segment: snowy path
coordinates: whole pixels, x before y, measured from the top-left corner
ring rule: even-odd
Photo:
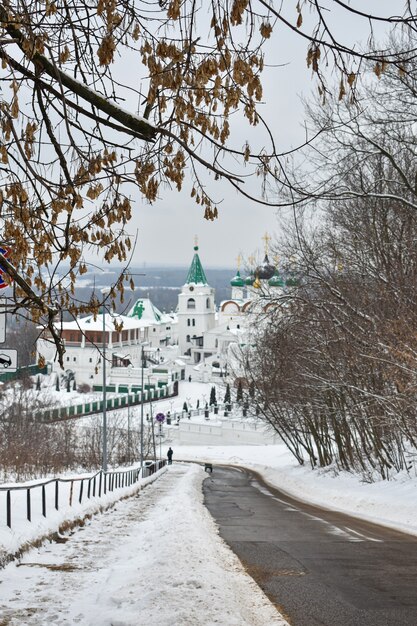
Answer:
[[[215,524],[203,504],[201,483],[205,476],[199,466],[178,464],[170,467],[165,475],[134,497],[120,502],[112,509],[95,517],[83,528],[76,531],[65,544],[50,544],[28,553],[19,564],[12,563],[0,572],[0,624],[7,626],[81,625],[86,626],[263,626],[282,626],[286,624],[251,578],[244,572],[240,563],[218,536]]]

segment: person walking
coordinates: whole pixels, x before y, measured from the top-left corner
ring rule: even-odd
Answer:
[[[172,461],[173,451],[171,447],[169,447],[167,454],[168,460],[168,464],[172,464]]]

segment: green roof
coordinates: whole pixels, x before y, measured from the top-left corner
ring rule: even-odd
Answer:
[[[208,285],[208,284],[198,253],[198,246],[195,246],[194,249],[195,253],[186,279],[186,284],[191,284],[189,283]]]
[[[268,282],[269,286],[274,287],[283,287],[285,283],[284,282],[283,278],[279,275],[278,269],[276,269],[274,274],[270,280]]]
[[[238,269],[236,276],[230,281],[231,286],[238,287],[243,287],[245,284],[244,280],[242,279],[240,275],[240,271]]]

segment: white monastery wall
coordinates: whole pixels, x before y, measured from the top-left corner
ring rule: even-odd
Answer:
[[[278,435],[267,429],[260,423],[249,423],[248,421],[232,420],[214,424],[189,422],[183,419],[180,424],[166,433],[167,438],[172,438],[179,443],[190,445],[253,445],[276,444],[280,442]]]

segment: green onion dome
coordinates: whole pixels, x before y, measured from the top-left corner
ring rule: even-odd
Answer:
[[[284,287],[285,284],[283,279],[280,275],[277,269],[276,269],[274,274],[270,280],[268,282],[269,286],[272,287]]]
[[[230,285],[233,287],[244,287],[245,283],[245,281],[241,278],[239,270],[238,269],[236,276],[230,281]]]

